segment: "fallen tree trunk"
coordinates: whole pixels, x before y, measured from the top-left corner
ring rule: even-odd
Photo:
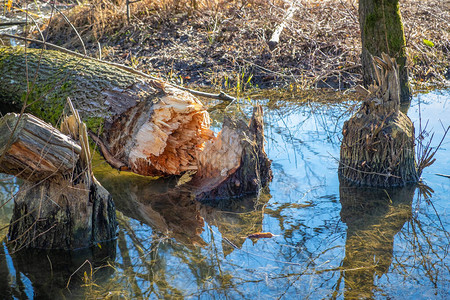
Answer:
[[[0,47],[0,71],[2,75],[0,90],[0,105],[9,106],[16,104],[26,104],[28,110],[47,121],[56,124],[64,109],[66,97],[70,97],[91,133],[91,137],[98,143],[106,160],[114,167],[147,176],[180,175],[187,171],[196,172],[198,186],[205,186],[208,181],[208,188],[203,190],[198,198],[207,198],[237,196],[258,191],[271,178],[270,163],[264,151],[263,141],[262,118],[259,122],[258,128],[246,125],[225,129],[220,136],[227,136],[226,142],[231,146],[239,144],[238,153],[229,152],[219,159],[213,151],[203,151],[215,144],[214,149],[222,148],[223,138],[216,138],[210,127],[209,115],[200,101],[189,93],[162,82],[101,62],[53,51],[17,48]],[[251,149],[238,141],[231,141],[245,136],[250,137]],[[219,185],[224,186],[229,179],[234,182],[220,192],[213,190]],[[238,170],[245,170],[239,174],[237,180],[232,175]],[[210,168],[205,166],[212,166],[221,172],[209,172]],[[223,167],[213,166],[228,161]],[[215,178],[217,174],[221,175],[219,181]],[[258,119],[263,117],[260,109]]]
[[[26,53],[23,48],[7,48],[0,48],[0,70],[2,74],[2,86],[0,90],[0,102],[4,104],[20,103],[27,98],[28,110],[44,120],[56,124],[63,112],[67,97],[71,98],[81,117],[91,131],[97,134],[100,130],[102,134],[101,138],[109,154],[116,159],[116,167],[127,169],[142,175],[162,175],[167,174],[176,175],[194,168],[192,153],[213,135],[209,128],[209,119],[201,103],[190,94],[158,81],[147,79],[131,72],[92,60],[84,59],[54,51],[44,51],[28,49]],[[27,77],[30,82],[37,74],[35,84],[28,90]]]
[[[114,239],[117,225],[116,221],[114,204],[110,195],[95,179],[92,174],[86,129],[75,122],[73,115],[62,123],[63,133],[44,122],[29,114],[19,115],[13,113],[7,115],[0,120],[1,161],[0,166],[1,172],[13,175],[25,180],[14,198],[14,210],[10,225],[8,237],[16,250],[27,248],[59,249],[72,250],[91,246],[101,242]]]
[[[359,90],[366,98],[359,109],[349,120],[344,123],[343,136],[340,153],[339,175],[344,179],[354,184],[375,187],[384,187],[403,186],[409,183],[414,183],[420,180],[416,164],[414,147],[415,141],[413,124],[409,118],[400,111],[400,86],[398,76],[398,68],[395,60],[384,54],[382,59],[374,58],[374,67],[378,81],[376,85],[371,85],[368,91],[359,86]]]

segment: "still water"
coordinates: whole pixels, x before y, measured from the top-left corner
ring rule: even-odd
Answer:
[[[266,151],[271,159],[274,176],[268,190],[257,197],[201,204],[181,196],[171,196],[170,191],[177,179],[157,180],[111,170],[98,158],[95,163],[96,176],[112,194],[118,210],[119,232],[117,241],[74,253],[40,252],[11,253],[4,240],[0,245],[0,298],[72,299],[77,298],[145,299],[174,298],[227,299],[315,299],[331,298],[346,299],[364,298],[387,299],[447,299],[450,292],[450,179],[436,174],[450,175],[450,136],[445,139],[435,157],[437,162],[424,171],[422,189],[415,186],[390,190],[365,189],[340,186],[337,173],[342,124],[351,114],[354,102],[279,101],[273,99],[258,102],[265,106],[266,138]],[[421,126],[434,133],[433,146],[438,144],[450,122],[450,90],[419,94],[414,98],[408,114],[415,124],[417,136]],[[5,201],[17,190],[19,182],[4,175],[0,181],[1,200]],[[8,224],[12,209],[11,201],[0,207],[0,229]],[[257,232],[272,232],[275,237],[252,241],[245,236]],[[212,110],[211,114],[218,128],[223,111]],[[239,110],[250,112],[250,103],[240,103]],[[432,196],[422,194],[426,184]],[[1,230],[2,238],[7,230]]]

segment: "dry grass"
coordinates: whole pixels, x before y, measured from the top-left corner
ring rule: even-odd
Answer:
[[[74,8],[66,14],[82,35],[91,54],[96,56],[100,55],[99,42],[104,58],[128,64],[148,72],[158,72],[169,79],[226,88],[246,89],[257,85],[261,87],[289,85],[292,89],[316,87],[349,88],[361,82],[360,51],[360,36],[357,10],[358,0],[300,0],[296,2],[298,9],[282,33],[280,43],[274,50],[270,50],[267,43],[276,26],[282,21],[289,6],[288,1],[276,0],[143,0],[131,5],[131,23],[127,22],[125,0],[95,0]],[[445,84],[449,66],[450,32],[449,27],[450,11],[441,0],[420,1],[416,0],[401,1],[412,81],[420,86],[431,84]],[[60,18],[55,18],[49,25],[50,41],[72,48],[77,48],[80,44],[71,28]],[[426,46],[424,39],[434,42],[434,47]]]

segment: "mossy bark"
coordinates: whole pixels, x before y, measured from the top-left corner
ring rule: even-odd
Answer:
[[[56,51],[47,50],[43,52],[36,49],[27,49],[20,47],[0,47],[0,72],[2,76],[2,84],[0,88],[0,105],[21,107],[26,99],[28,111],[40,118],[54,125],[58,122],[62,114],[68,97],[72,99],[83,120],[87,124],[89,129],[94,130],[102,125],[105,118],[113,112],[108,112],[108,105],[103,91],[118,91],[123,90],[139,81],[138,76],[109,65],[100,63],[93,60],[83,59]]]
[[[372,62],[371,56],[381,56],[382,53],[386,53],[392,57],[396,58],[396,61],[399,66],[399,75],[401,92],[400,94],[402,103],[410,100],[411,96],[411,89],[409,83],[405,45],[406,45],[403,27],[398,0],[359,0],[359,16],[362,44],[362,57],[361,57],[364,75],[364,82],[365,86],[372,84],[376,78]]]

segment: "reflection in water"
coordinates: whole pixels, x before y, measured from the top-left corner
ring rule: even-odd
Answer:
[[[395,235],[402,229],[404,225],[412,216],[412,203],[415,189],[415,185],[394,189],[384,189],[352,187],[340,184],[341,219],[347,226],[347,237],[345,245],[345,257],[342,264],[344,271],[345,290],[344,295],[346,299],[373,298],[375,287],[374,283],[375,277],[379,278],[388,272],[393,257],[394,239]]]
[[[247,235],[262,230],[264,200],[268,201],[270,195],[262,192],[259,200],[254,196],[236,200],[215,201],[208,204],[202,204],[195,200],[189,191],[176,186],[177,178],[153,179],[126,173],[119,173],[97,159],[95,171],[96,176],[110,192],[114,199],[118,211],[119,233],[118,242],[121,258],[116,264],[124,271],[124,277],[117,280],[126,281],[128,288],[127,295],[133,298],[155,296],[159,298],[178,297],[187,293],[181,291],[173,284],[174,276],[171,264],[167,259],[168,253],[180,261],[179,267],[188,268],[191,278],[183,278],[187,282],[195,278],[195,286],[204,288],[206,295],[212,290],[214,295],[221,291],[225,295],[230,287],[233,275],[221,269],[221,259],[218,255],[220,250],[225,257],[242,246]],[[219,241],[213,240],[217,229],[223,238]],[[218,249],[217,243],[221,243],[222,249]],[[205,235],[211,239],[203,240]],[[136,221],[142,223],[137,226]]]
[[[97,281],[105,281],[114,272],[113,268],[105,267],[107,261],[115,259],[116,242],[103,243],[91,248],[74,251],[53,250],[49,251],[43,250],[22,250],[16,253],[3,241],[0,244],[0,290],[4,299],[9,299],[13,298],[22,299],[61,299],[66,298],[81,297],[84,292],[79,289],[81,284],[88,285]]]
[[[436,176],[436,173],[447,174],[450,167],[448,138],[443,144],[447,150],[436,153],[437,163],[425,170],[423,177],[435,192],[427,199],[412,196],[414,189],[384,191],[356,189],[340,186],[337,174],[340,130],[343,120],[349,116],[346,105],[318,105],[314,103],[293,103],[274,99],[266,108],[266,128],[267,150],[273,162],[274,179],[270,185],[270,195],[264,195],[257,201],[253,198],[227,202],[219,202],[214,206],[193,202],[184,192],[170,193],[176,185],[177,179],[151,179],[105,168],[98,160],[94,163],[96,175],[113,194],[118,210],[119,232],[116,258],[113,263],[114,273],[95,280],[96,285],[84,285],[82,272],[77,272],[78,290],[71,286],[70,300],[79,294],[81,298],[96,299],[162,299],[166,298],[207,299],[328,299],[332,298],[419,299],[448,299],[450,270],[449,258],[450,244],[450,187],[448,178]],[[14,266],[20,265],[3,245],[0,254],[0,297],[14,293],[19,298],[33,293],[35,287],[45,286],[56,291],[56,287],[22,267],[18,276]],[[449,96],[430,100],[430,104],[422,105],[423,123],[432,115],[430,122],[438,135],[440,127],[439,118],[447,126],[448,105],[444,103]],[[277,236],[270,239],[260,239],[255,243],[242,237],[258,231],[269,231]],[[5,208],[4,219],[0,208],[0,222],[8,223],[12,206],[11,202]],[[3,189],[0,180],[0,195],[7,195],[18,186],[12,183],[9,189]],[[39,256],[41,269],[48,268],[48,258]],[[408,113],[416,113],[410,118],[417,120],[416,100]],[[58,272],[56,258],[52,258],[54,278]],[[59,293],[69,295],[64,285]],[[242,110],[246,110],[245,103],[240,103]],[[78,266],[85,261],[79,259]]]
[[[213,203],[214,207],[207,205],[202,205],[201,210],[201,214],[210,226],[216,226],[222,235],[222,247],[225,257],[229,254],[236,248],[241,248],[247,236],[253,233],[262,231],[262,224],[265,204],[270,200],[270,195],[267,191],[261,193],[259,200],[255,196],[251,196],[241,199],[229,199],[220,201]]]
[[[85,293],[79,289],[81,284],[89,285],[95,281],[104,281],[111,276],[113,269],[105,266],[108,261],[115,261],[116,245],[115,241],[99,244],[94,247],[73,251],[53,250],[49,251],[28,249],[15,252],[8,243],[6,237],[13,208],[13,196],[18,190],[20,180],[8,175],[0,174],[0,299],[56,299],[80,297]]]
[[[259,200],[254,196],[238,199],[216,200],[208,204],[202,204],[195,200],[190,191],[176,186],[177,178],[168,178],[153,179],[131,174],[120,174],[102,162],[97,162],[96,176],[109,191],[112,195],[118,210],[126,216],[139,221],[150,226],[159,233],[171,237],[186,246],[206,246],[206,242],[199,236],[204,230],[205,221],[211,226],[216,226],[225,238],[223,242],[224,251],[227,255],[236,247],[242,246],[246,236],[262,230],[263,209],[264,205],[270,198],[269,193],[261,193]]]

